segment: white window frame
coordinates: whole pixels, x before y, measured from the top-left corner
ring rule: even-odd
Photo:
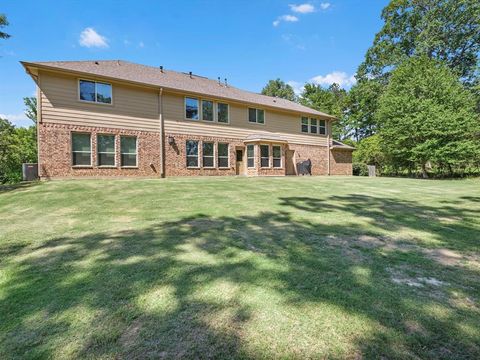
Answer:
[[[256,146],[253,144],[247,144],[246,152],[247,162],[247,168],[256,168],[255,158],[256,150]],[[253,156],[251,157],[248,156],[248,147],[251,146],[253,147]],[[248,165],[249,159],[253,159],[253,166],[250,166]]]
[[[217,164],[219,169],[223,169],[230,168],[230,148],[229,143],[219,142],[217,144],[217,153],[216,151],[217,157]],[[227,156],[219,156],[218,153],[219,155],[218,146],[221,144],[223,144],[227,146]],[[227,159],[227,166],[220,166],[220,162],[219,160],[220,158],[224,158],[226,157]]]
[[[213,100],[209,99],[205,99],[201,98],[203,99],[199,99],[200,103],[200,114],[199,119],[208,123],[211,123],[216,122],[216,102]],[[203,117],[203,102],[206,101],[213,103],[212,104],[212,120],[205,120]],[[189,119],[187,120],[191,120],[193,119]],[[185,111],[186,113],[186,108]]]
[[[230,106],[228,103],[222,102],[216,102],[215,105],[216,109],[214,116],[215,114],[215,121],[219,124],[230,124]],[[222,122],[218,121],[218,106],[219,104],[223,104],[227,106],[227,122]]]
[[[77,89],[78,101],[91,104],[97,104],[102,105],[113,106],[113,97],[114,99],[113,92],[113,85],[110,83],[101,81],[97,81],[89,79],[82,78],[78,78],[78,84]],[[80,83],[81,81],[85,81],[92,82],[95,84],[95,100],[93,101],[85,100],[81,99],[80,94],[81,96],[80,87]],[[110,85],[111,89],[111,101],[110,103],[98,102],[97,99],[97,83],[100,83],[106,85]]]
[[[299,128],[301,128],[300,132],[306,134],[310,133],[310,122],[309,117],[302,116],[300,120],[301,120],[301,125],[300,123],[301,127]],[[303,125],[304,127],[303,121],[304,119],[308,120],[306,121],[307,131],[303,131]]]
[[[328,125],[327,120],[319,119],[318,122],[318,134],[324,136],[326,136],[328,131]],[[325,125],[323,126],[320,125],[321,120],[322,121],[324,121]],[[325,133],[322,134],[320,130],[322,128],[323,128]]]
[[[200,121],[202,117],[201,104],[201,99],[197,97],[189,96],[185,96],[184,99],[184,120],[191,121]],[[197,100],[198,118],[199,119],[187,118],[186,107],[186,100],[189,99],[193,99]]]
[[[117,145],[116,136],[115,134],[101,133],[97,133],[97,139],[96,144],[97,144],[96,148],[97,160],[97,166],[101,168],[116,168],[117,166],[117,155],[116,157],[117,149]],[[100,165],[99,160],[100,157],[97,155],[102,154],[112,154],[112,152],[99,152],[99,148],[98,143],[99,145],[98,138],[100,136],[113,136],[114,140],[114,153],[113,151],[114,157],[114,165]]]
[[[75,168],[90,167],[92,167],[93,161],[93,153],[92,134],[88,132],[74,131],[72,131],[70,136],[71,150],[71,166]],[[75,165],[73,160],[74,158],[74,153],[86,153],[86,151],[74,151],[73,148],[73,135],[75,134],[88,134],[90,137],[90,164],[86,165]]]
[[[247,107],[247,122],[252,124],[265,125],[266,123],[266,113],[265,109],[259,108]],[[264,117],[264,121],[263,123],[259,123],[258,120],[258,110],[263,111]],[[255,122],[250,121],[249,116],[250,109],[255,109]]]
[[[271,168],[270,153],[271,155],[270,146],[269,144],[260,144],[259,148],[260,156],[260,168]],[[268,150],[268,166],[262,166],[262,159],[266,158],[264,157],[262,157],[262,146],[266,146]]]
[[[139,141],[138,136],[132,135],[120,135],[120,162],[121,168],[138,168],[139,159],[138,150],[138,143]],[[136,162],[135,165],[124,165],[123,166],[121,156],[122,158],[122,154],[132,155],[134,153],[122,153],[121,146],[121,141],[122,137],[131,137],[135,138],[136,142],[135,155]]]
[[[192,169],[196,169],[200,168],[200,150],[199,146],[201,143],[200,141],[196,140],[187,139],[185,142],[185,153],[186,157],[185,159],[186,163],[185,163],[187,168]],[[188,159],[189,157],[193,157],[195,155],[188,155],[187,150],[187,142],[189,142],[189,141],[193,142],[197,142],[197,156],[196,154],[197,160],[197,165],[195,166],[188,166]],[[203,151],[203,144],[202,146],[202,153]]]
[[[272,167],[275,168],[283,168],[282,153],[282,146],[280,145],[272,145]],[[277,147],[280,149],[280,156],[279,158],[275,158],[274,155],[274,148]],[[280,159],[280,166],[275,166],[275,159]]]
[[[211,141],[202,141],[202,166],[203,168],[212,169],[216,168],[216,159],[215,142]],[[206,144],[207,143],[212,144],[212,147],[213,153],[211,156],[209,155],[206,157],[211,157],[213,161],[212,162],[213,165],[211,166],[205,166],[204,163],[204,156],[205,158],[204,151],[204,144]]]

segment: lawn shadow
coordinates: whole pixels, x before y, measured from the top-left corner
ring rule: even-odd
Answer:
[[[174,221],[159,222],[142,229],[71,237],[67,235],[47,241],[41,246],[23,250],[15,273],[5,282],[0,307],[7,324],[14,320],[15,326],[1,329],[0,354],[21,357],[210,358],[329,357],[407,358],[466,358],[480,355],[478,340],[471,331],[479,317],[477,307],[453,307],[451,293],[426,286],[418,289],[392,282],[391,268],[422,266],[427,269],[436,269],[436,275],[455,286],[455,279],[462,277],[462,285],[477,289],[479,272],[470,269],[442,267],[414,249],[393,249],[387,253],[375,247],[362,247],[354,240],[362,236],[381,237],[384,229],[396,230],[404,226],[429,231],[447,246],[460,241],[459,249],[469,250],[475,245],[472,239],[461,239],[454,231],[472,234],[479,229],[466,224],[454,223],[453,240],[440,230],[440,221],[431,215],[426,223],[418,224],[419,215],[429,216],[431,211],[442,216],[454,216],[447,207],[441,209],[419,206],[412,202],[387,200],[354,195],[348,197],[334,196],[326,201],[305,197],[281,198],[281,211],[260,213],[254,216],[210,216],[199,214]],[[312,311],[302,327],[289,311],[311,311],[312,307],[334,306],[343,317],[339,322],[366,318],[375,327],[363,334],[355,330],[333,333],[350,346],[343,352],[337,348],[338,343],[321,347],[303,345],[311,339],[330,331]],[[337,211],[367,217],[376,223],[377,230],[367,230],[354,222],[337,225],[308,220],[291,215],[293,209],[318,213]],[[278,312],[269,328],[260,319],[273,309]],[[439,307],[446,310],[440,315],[429,310]],[[62,353],[62,347],[69,347],[71,353]],[[474,212],[466,210],[462,215],[473,216]],[[67,340],[77,338],[72,346]],[[79,325],[83,332],[77,336]]]
[[[40,181],[24,181],[19,183],[13,184],[0,184],[0,194],[3,193],[14,191],[18,192],[24,190],[26,190],[30,188],[40,184]]]

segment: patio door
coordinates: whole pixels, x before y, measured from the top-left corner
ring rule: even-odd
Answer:
[[[242,149],[236,149],[236,175],[244,175],[245,173],[244,160],[243,162],[244,150]]]

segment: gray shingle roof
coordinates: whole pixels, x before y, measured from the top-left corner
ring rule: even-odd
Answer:
[[[94,75],[115,79],[128,81],[142,84],[210,96],[220,98],[229,99],[251,104],[270,107],[328,118],[335,118],[332,116],[324,113],[285,99],[272,97],[259,94],[239,89],[230,85],[226,86],[216,80],[210,79],[193,74],[191,78],[189,74],[168,70],[161,71],[159,68],[118,60],[99,61],[65,61],[43,62],[21,62],[26,67],[43,67]]]

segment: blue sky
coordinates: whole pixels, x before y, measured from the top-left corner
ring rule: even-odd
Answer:
[[[219,76],[235,86],[258,93],[269,79],[280,78],[299,88],[308,80],[324,85],[336,80],[348,88],[352,83],[352,77],[381,25],[380,13],[387,0],[361,0],[283,1],[279,0],[251,1],[93,1],[11,1],[1,2],[0,13],[6,13],[10,25],[4,30],[13,36],[7,40],[0,40],[0,114],[21,127],[30,124],[23,114],[24,107],[22,97],[34,95],[35,85],[19,64],[19,60],[34,61],[111,59],[119,59],[181,71],[189,71],[215,79]]]

